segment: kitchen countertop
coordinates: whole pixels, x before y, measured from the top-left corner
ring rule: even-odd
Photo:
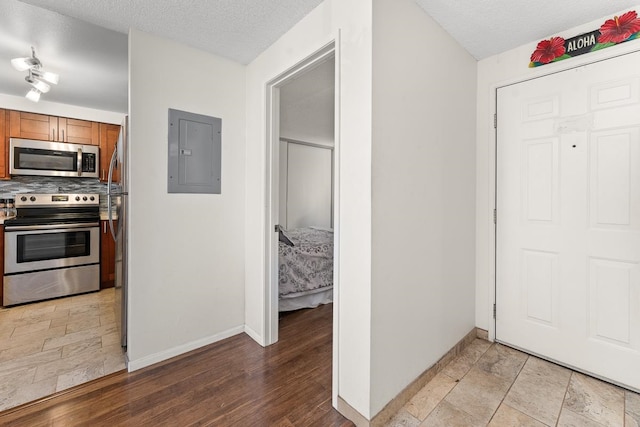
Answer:
[[[100,214],[100,220],[109,220],[108,211],[102,211],[101,209]],[[113,220],[117,220],[118,218],[116,212],[112,213],[112,218]]]
[[[4,224],[4,222],[6,219],[10,219],[15,217],[15,215],[14,215],[10,217],[0,216],[0,224]]]

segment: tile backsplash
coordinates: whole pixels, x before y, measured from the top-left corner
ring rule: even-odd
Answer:
[[[32,176],[17,176],[7,181],[0,181],[0,198],[15,197],[16,194],[25,193],[98,193],[102,195],[106,194],[107,185],[94,178],[76,178],[54,177]]]

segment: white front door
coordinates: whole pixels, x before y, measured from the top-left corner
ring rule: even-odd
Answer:
[[[640,52],[501,88],[497,92],[497,147],[496,340],[640,391]]]

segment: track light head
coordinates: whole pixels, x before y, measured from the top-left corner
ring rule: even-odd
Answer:
[[[19,71],[24,71],[28,70],[28,74],[25,78],[26,81],[34,87],[26,95],[27,98],[37,103],[41,94],[50,91],[50,86],[46,82],[53,84],[58,84],[59,80],[59,76],[55,73],[49,72],[42,70],[42,62],[36,57],[34,47],[31,47],[32,51],[32,57],[16,58],[11,60],[12,66]]]

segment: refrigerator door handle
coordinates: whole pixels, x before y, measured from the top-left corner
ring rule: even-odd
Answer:
[[[115,242],[116,239],[116,235],[113,224],[112,209],[112,188],[111,190],[113,175],[113,171],[116,159],[117,153],[117,148],[114,148],[114,151],[112,155],[109,167],[108,177],[107,196],[107,201],[108,217],[110,232]]]

